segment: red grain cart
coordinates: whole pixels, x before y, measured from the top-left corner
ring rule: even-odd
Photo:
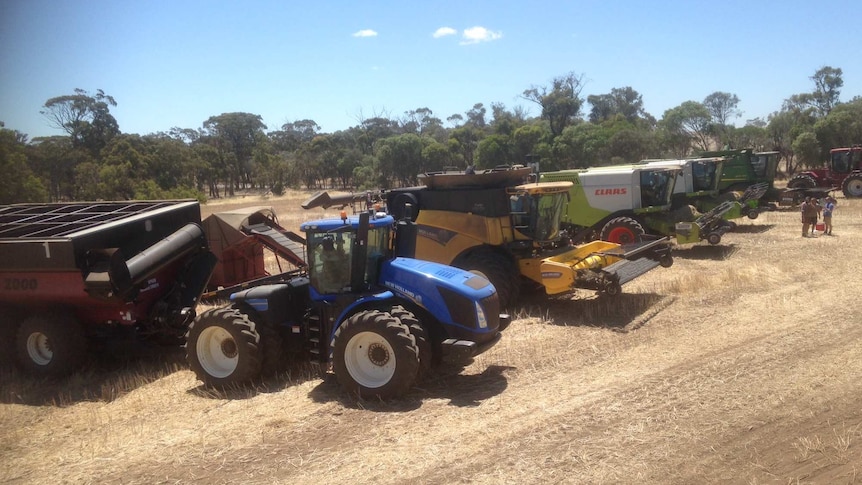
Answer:
[[[84,361],[91,339],[105,329],[118,328],[132,329],[138,335],[179,343],[195,313],[195,308],[216,264],[216,258],[208,248],[207,239],[200,222],[200,207],[196,200],[144,201],[0,205],[0,356],[8,359],[14,355],[24,369],[40,375],[63,375],[73,371]]]
[[[273,208],[258,206],[237,209],[213,214],[204,219],[203,227],[208,239],[210,249],[218,259],[218,263],[209,282],[208,290],[201,298],[208,299],[226,299],[230,293],[243,288],[285,280],[305,270],[306,266],[305,238],[283,228],[279,223]]]

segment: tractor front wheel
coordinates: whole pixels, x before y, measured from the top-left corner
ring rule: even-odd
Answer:
[[[617,244],[628,244],[642,241],[643,237],[646,232],[641,224],[635,219],[628,217],[619,217],[610,220],[604,226],[601,231],[601,240],[608,241]]]
[[[401,323],[407,326],[414,338],[418,350],[419,360],[419,368],[417,381],[421,380],[428,375],[434,361],[434,354],[429,334],[425,328],[412,312],[399,305],[391,308],[390,313],[401,321]]]
[[[186,352],[189,365],[199,379],[209,386],[222,386],[250,381],[261,374],[263,357],[260,346],[260,336],[255,327],[255,323],[236,308],[224,307],[206,311],[198,316],[191,324],[187,333]]]
[[[18,328],[16,342],[18,361],[20,365],[25,371],[38,375],[56,377],[70,374],[79,368],[85,359],[87,344],[83,329],[79,322],[70,315],[61,313],[45,313],[25,319]]]
[[[857,174],[846,177],[843,183],[843,192],[846,198],[855,198],[862,197],[862,174]]]
[[[409,328],[390,313],[377,310],[366,310],[353,315],[343,322],[335,332],[332,343],[334,372],[338,381],[346,391],[362,398],[388,399],[404,394],[415,382],[419,366],[419,350]]]

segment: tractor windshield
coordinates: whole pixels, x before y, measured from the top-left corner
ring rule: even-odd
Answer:
[[[350,290],[351,253],[355,234],[351,232],[323,232],[307,234],[309,265],[309,275],[312,286],[320,293],[337,293]]]
[[[389,257],[391,228],[387,226],[369,228],[367,245],[354,245],[356,235],[355,230],[350,230],[331,232],[308,233],[307,237],[309,260],[309,276],[311,283],[318,292],[324,294],[351,292],[351,279],[353,268],[353,251],[365,251],[366,262],[363,282],[366,287],[370,286],[377,278],[381,261]]]
[[[853,167],[853,152],[849,151],[840,151],[832,153],[832,171],[838,173],[846,173],[851,171],[851,167]]]

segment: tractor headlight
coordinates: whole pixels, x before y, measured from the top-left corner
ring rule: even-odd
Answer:
[[[488,324],[486,316],[484,311],[482,307],[479,302],[475,302],[476,313],[478,326],[483,329],[487,328]]]

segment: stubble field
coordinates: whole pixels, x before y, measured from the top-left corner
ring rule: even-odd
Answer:
[[[566,299],[533,298],[524,302],[501,342],[458,375],[437,376],[394,402],[358,402],[302,365],[257,385],[220,392],[204,389],[187,367],[181,350],[144,353],[129,358],[94,358],[82,372],[60,381],[33,381],[8,368],[0,368],[0,483],[653,483],[862,483],[862,319],[858,311],[862,230],[862,201],[838,197],[834,237],[802,238],[797,210],[770,212],[753,221],[746,219],[716,247],[705,243],[676,248],[674,267],[655,270],[623,287],[625,293],[610,301],[584,291]],[[324,214],[298,208],[307,193],[278,198],[250,197],[203,206],[204,215],[239,206],[273,206],[285,226],[296,231],[300,222]]]

